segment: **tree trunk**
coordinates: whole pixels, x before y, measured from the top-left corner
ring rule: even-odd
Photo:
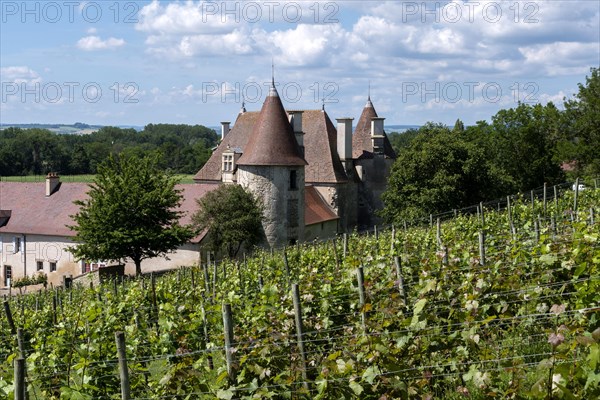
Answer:
[[[134,261],[136,272],[136,277],[138,277],[140,276],[142,272],[141,271],[141,260],[139,259],[135,259],[132,261]]]

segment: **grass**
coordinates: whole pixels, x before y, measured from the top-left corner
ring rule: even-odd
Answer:
[[[46,175],[26,175],[24,176],[0,176],[0,181],[7,182],[44,182]],[[95,175],[91,174],[87,174],[85,175],[64,175],[60,176],[61,182],[78,182],[89,183],[93,182]],[[193,179],[193,175],[189,174],[176,174],[175,176],[179,178],[179,182],[182,184],[190,184],[194,183]]]

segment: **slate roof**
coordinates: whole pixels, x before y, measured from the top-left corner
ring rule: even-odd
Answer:
[[[251,133],[243,153],[237,163],[239,165],[274,166],[303,166],[307,164],[302,154],[298,145],[290,122],[274,85],[272,84],[270,91],[264,102],[258,118]]]
[[[319,110],[304,110],[302,116],[305,152],[304,158],[308,164],[305,170],[305,183],[339,183],[347,181],[347,177],[337,151],[337,131],[326,112]],[[195,182],[220,182],[222,171],[222,153],[229,148],[238,149],[243,153],[259,117],[259,112],[245,112],[238,115],[234,125],[203,167],[194,177]]]
[[[369,97],[356,126],[353,136],[352,145],[353,158],[358,159],[373,158],[373,148],[371,136],[371,120],[378,117],[377,113]],[[388,158],[395,159],[396,155],[387,136],[384,131],[384,157]]]
[[[302,123],[304,134],[305,158],[308,164],[305,170],[305,183],[337,183],[346,182],[348,179],[341,161],[337,152],[337,130],[330,119],[326,112],[322,110],[307,110],[303,112]]]
[[[305,225],[311,225],[329,221],[339,219],[335,212],[323,198],[314,186],[306,186],[305,191]]]
[[[221,182],[222,166],[222,153],[229,148],[233,149],[237,148],[243,150],[246,146],[247,142],[259,116],[259,112],[245,112],[239,113],[234,125],[224,138],[200,171],[192,178],[197,182],[216,181]]]
[[[70,183],[62,182],[57,190],[50,197],[45,197],[45,182],[24,183],[18,182],[0,182],[0,210],[11,210],[9,219],[6,225],[0,227],[0,233],[25,234],[33,234],[55,236],[71,237],[75,234],[66,226],[75,224],[70,216],[76,214],[79,208],[73,201],[86,199],[89,188],[88,183]],[[183,200],[179,210],[185,213],[179,222],[185,225],[191,223],[191,217],[197,208],[196,199],[200,198],[210,191],[216,189],[219,185],[202,184],[188,184],[184,185],[177,185],[176,188],[182,190]],[[192,241],[199,242],[205,235],[201,234]]]

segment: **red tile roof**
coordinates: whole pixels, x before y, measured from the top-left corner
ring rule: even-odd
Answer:
[[[287,115],[275,87],[272,85],[270,91],[263,104],[259,117],[249,138],[243,153],[237,163],[238,165],[281,166],[303,166],[307,164],[301,153],[292,128]]]
[[[312,186],[306,186],[305,191],[305,225],[310,225],[333,220],[340,219],[333,210],[318,192],[316,188]]]
[[[5,226],[0,227],[0,233],[31,234],[72,237],[75,233],[66,226],[75,224],[70,216],[76,214],[79,208],[73,201],[86,199],[89,188],[88,183],[61,183],[57,191],[47,198],[45,194],[45,182],[26,183],[16,182],[0,182],[0,210],[11,210],[10,218]],[[185,185],[177,185],[177,189],[182,190],[183,200],[179,210],[185,212],[180,221],[183,225],[191,223],[191,217],[197,208],[196,199],[200,198],[210,191],[215,189],[219,185],[203,184],[189,184]],[[193,241],[200,241],[205,234],[201,234]]]
[[[366,158],[373,158],[373,148],[371,136],[371,119],[378,117],[377,113],[369,97],[369,99],[362,112],[354,132],[352,143],[353,158],[357,159]],[[386,134],[384,132],[384,157],[395,159],[396,155]]]

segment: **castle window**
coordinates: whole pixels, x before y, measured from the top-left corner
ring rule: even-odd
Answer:
[[[228,154],[223,154],[222,158],[223,162],[223,172],[233,172],[234,168],[234,154],[232,153],[226,153]]]
[[[291,228],[295,228],[299,226],[299,219],[298,200],[294,199],[289,199],[288,202],[287,213],[287,217],[288,227]]]
[[[44,265],[43,261],[36,261],[36,267],[37,271],[43,271],[43,263]]]
[[[13,252],[16,253],[20,252],[21,248],[21,238],[19,237],[14,237],[13,244]]]
[[[294,190],[298,189],[297,180],[297,171],[295,170],[290,170],[290,190]]]
[[[56,262],[50,262],[50,272],[55,272],[57,268],[57,266]]]

